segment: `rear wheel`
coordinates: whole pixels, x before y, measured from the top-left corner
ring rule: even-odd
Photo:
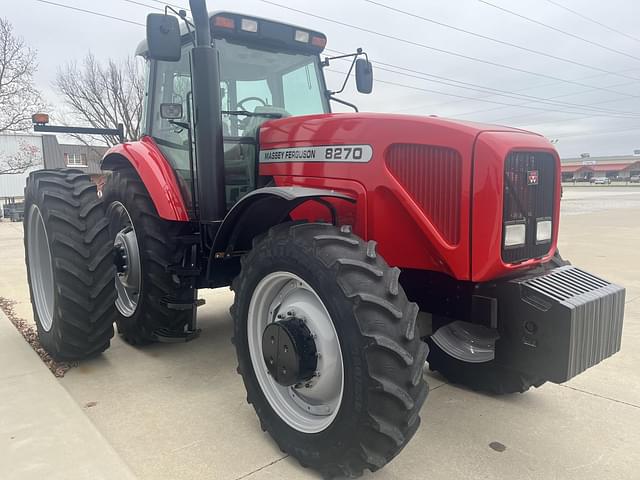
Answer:
[[[100,353],[108,348],[113,334],[113,323],[115,319],[112,250],[103,205],[89,176],[75,170],[63,169],[59,170],[41,170],[30,174],[25,191],[25,246],[27,273],[32,305],[40,343],[55,359],[74,360]]]
[[[172,222],[160,218],[143,183],[132,169],[115,170],[107,179],[103,193],[111,240],[115,253],[116,270],[111,280],[115,282],[118,331],[124,340],[132,344],[143,344],[157,340],[159,335],[166,337],[179,337],[191,320],[195,308],[193,287],[170,271],[171,266],[180,265],[186,248],[177,239],[189,228],[182,222]]]
[[[527,374],[512,370],[495,362],[495,343],[498,337],[497,332],[487,327],[460,321],[456,321],[440,326],[437,317],[433,321],[434,333],[427,341],[429,345],[428,363],[430,369],[440,372],[448,381],[479,391],[494,394],[523,393],[533,386],[538,387],[545,381]]]
[[[375,250],[375,242],[365,242],[352,234],[349,228],[315,224],[284,224],[272,228],[267,235],[255,241],[253,249],[243,259],[241,273],[232,285],[236,295],[232,310],[235,326],[234,341],[248,400],[254,407],[264,430],[268,431],[282,450],[297,458],[302,465],[318,470],[327,477],[360,476],[364,469],[377,470],[397,455],[415,433],[420,422],[419,411],[429,391],[422,374],[428,346],[416,335],[417,306],[409,302],[398,282],[399,270],[388,266]]]

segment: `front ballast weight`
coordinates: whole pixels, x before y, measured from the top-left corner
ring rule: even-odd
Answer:
[[[430,347],[428,361],[430,369],[438,371],[451,382],[495,394],[523,392],[533,386],[538,387],[547,381],[563,383],[618,351],[621,344],[625,292],[623,288],[563,262],[551,269],[538,269],[515,278],[478,285],[475,292],[482,300],[493,299],[498,307],[493,310],[496,318],[491,321],[498,328],[461,321],[446,323],[437,318],[434,324],[435,332],[427,340]]]
[[[500,338],[496,343],[496,359],[501,363],[522,371],[531,370],[533,365],[538,376],[555,383],[563,383],[619,351],[621,344],[625,297],[625,289],[598,277],[572,265],[564,265],[542,274],[528,275],[498,284],[495,290],[500,306],[499,327]],[[509,318],[518,320],[509,322]]]

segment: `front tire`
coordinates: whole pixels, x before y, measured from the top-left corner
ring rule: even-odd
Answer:
[[[25,191],[25,215],[24,219],[26,266],[32,306],[40,344],[57,360],[76,360],[101,353],[109,347],[115,318],[113,279],[112,245],[108,235],[108,225],[104,215],[104,207],[89,176],[76,170],[38,170],[30,174]]]
[[[422,374],[428,348],[416,333],[417,306],[409,301],[398,282],[399,270],[388,266],[375,250],[375,241],[365,242],[351,233],[348,227],[314,224],[282,224],[271,229],[267,235],[254,241],[254,247],[243,259],[241,273],[232,284],[236,295],[231,310],[235,326],[234,337],[239,367],[247,392],[247,401],[253,405],[264,430],[268,431],[283,451],[298,459],[302,466],[318,470],[326,477],[353,477],[361,475],[364,469],[377,470],[397,455],[413,436],[420,424],[419,411],[427,396],[428,388]],[[283,322],[297,321],[298,316],[303,320],[319,354],[315,374],[290,387],[277,383],[273,372],[269,375],[263,346],[255,340],[264,334],[262,329]]]

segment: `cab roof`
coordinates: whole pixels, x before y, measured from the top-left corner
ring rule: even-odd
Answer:
[[[228,11],[209,12],[209,19],[212,26],[212,37],[217,38],[234,39],[239,43],[253,43],[262,48],[282,48],[288,50],[306,51],[318,54],[323,50],[326,43],[326,36],[320,32],[296,25],[275,21],[261,17]],[[235,28],[231,29],[213,25],[213,18],[220,16],[235,20]],[[241,30],[239,26],[242,19],[257,21],[258,27],[258,32],[246,32]],[[145,37],[137,46],[134,54],[147,58],[148,50],[148,45]],[[189,31],[185,22],[180,20],[180,33],[182,37],[182,43],[186,44],[189,40],[189,33],[193,34],[193,30]],[[309,43],[303,43],[295,40],[294,36],[297,31],[309,32]],[[321,46],[311,44],[313,37],[320,39]]]

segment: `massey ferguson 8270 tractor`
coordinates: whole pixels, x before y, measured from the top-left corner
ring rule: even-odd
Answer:
[[[239,371],[262,428],[270,433],[281,449],[327,477],[356,477],[366,469],[376,471],[396,456],[415,434],[428,388],[422,373],[426,363],[453,383],[493,393],[522,392],[547,381],[564,382],[620,349],[625,290],[562,260],[556,250],[560,202],[560,165],[557,153],[544,137],[524,130],[428,117],[366,113],[331,114],[330,101],[344,102],[327,89],[322,69],[333,59],[320,59],[327,37],[313,30],[237,13],[208,14],[203,0],[190,0],[192,21],[184,15],[149,14],[146,39],[136,52],[147,60],[148,78],[142,139],[113,146],[103,158],[102,168],[111,172],[100,197],[88,176],[77,170],[43,170],[31,173],[26,189],[25,247],[31,296],[41,344],[57,359],[80,359],[108,349],[115,324],[123,339],[132,344],[186,341],[196,338],[197,289],[230,286],[236,297],[231,309]],[[359,92],[372,92],[372,66],[360,49],[350,57]]]

